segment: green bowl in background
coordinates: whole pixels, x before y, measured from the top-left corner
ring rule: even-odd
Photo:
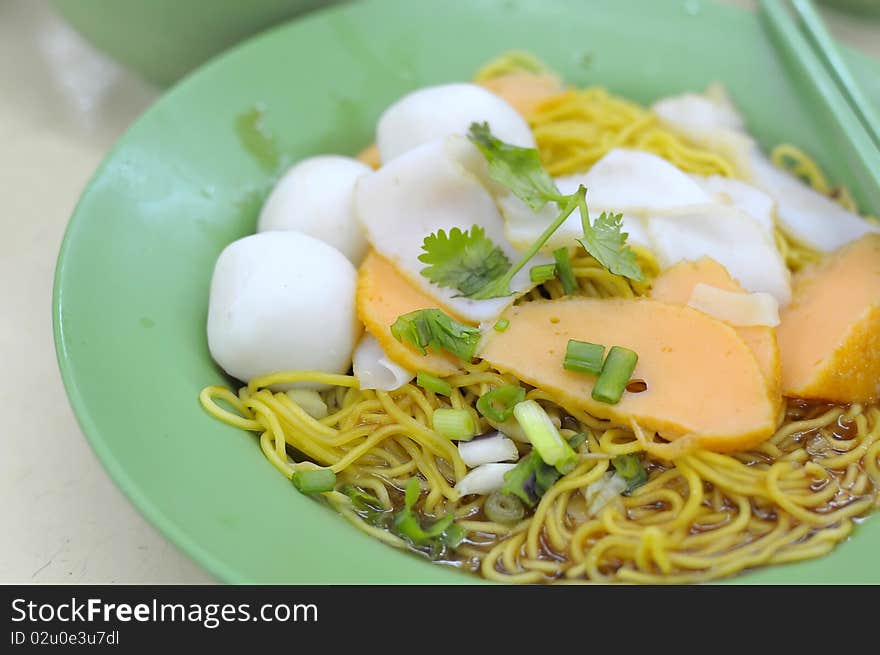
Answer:
[[[857,185],[847,165],[848,149],[815,101],[808,83],[786,66],[768,40],[757,14],[703,0],[554,0],[481,0],[426,3],[403,0],[367,0],[315,13],[242,44],[201,68],[157,101],[117,143],[84,191],[69,225],[56,268],[53,308],[56,347],[63,380],[80,425],[109,474],[143,514],[177,545],[223,581],[242,583],[465,583],[479,580],[392,548],[360,532],[328,508],[298,493],[263,456],[255,437],[212,419],[200,407],[197,394],[207,384],[228,384],[208,353],[205,331],[209,284],[216,256],[231,241],[254,231],[261,201],[286,162],[323,152],[353,153],[371,141],[380,111],[407,91],[423,85],[468,79],[479,65],[509,48],[530,50],[575,84],[600,84],[645,104],[665,94],[701,89],[716,79],[724,83],[764,148],[785,140],[799,145],[829,171],[833,182]],[[824,557],[808,562],[763,568],[732,580],[747,583],[880,583],[880,516],[858,524],[851,538]],[[876,63],[850,53],[846,56],[871,98],[880,104],[880,74]],[[258,134],[264,148],[248,129],[254,116],[263,116]]]
[[[146,79],[161,86],[169,85],[216,54],[249,36],[283,21],[322,6],[333,4],[340,0],[52,0],[59,13],[91,43]]]
[[[834,9],[876,19],[880,19],[880,0],[818,0],[823,4]]]

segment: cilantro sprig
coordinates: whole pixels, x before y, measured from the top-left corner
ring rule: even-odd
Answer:
[[[473,226],[468,233],[453,227],[448,236],[442,230],[426,238],[420,260],[431,265],[420,271],[424,276],[441,286],[459,289],[461,295],[475,299],[487,299],[512,295],[510,285],[513,278],[541,249],[573,211],[579,210],[584,234],[578,241],[590,255],[611,272],[638,281],[644,280],[644,275],[633,252],[626,243],[627,234],[622,231],[621,215],[604,213],[591,224],[586,203],[586,188],[581,184],[573,194],[562,194],[542,165],[536,149],[519,147],[503,142],[492,134],[487,123],[471,123],[468,137],[486,158],[490,177],[496,182],[504,186],[534,210],[538,211],[551,201],[561,209],[558,215],[512,267],[504,254],[478,226]]]
[[[439,286],[457,289],[464,296],[469,296],[477,292],[492,280],[504,274],[510,267],[510,262],[505,253],[486,236],[483,228],[475,225],[467,232],[456,227],[451,229],[448,234],[442,229],[426,237],[423,243],[424,253],[419,256],[419,260],[430,265],[421,270],[421,274]]]

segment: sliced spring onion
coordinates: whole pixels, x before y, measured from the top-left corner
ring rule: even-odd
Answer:
[[[494,325],[494,330],[500,332],[504,332],[509,326],[509,320],[505,318],[500,318]]]
[[[434,410],[432,417],[432,422],[434,430],[450,440],[458,440],[467,441],[473,438],[476,433],[476,427],[475,422],[471,413],[464,409],[439,408]]]
[[[566,295],[572,295],[576,293],[579,288],[573,272],[567,248],[563,247],[554,251],[553,255],[556,265],[556,275],[560,280]]]
[[[408,539],[413,543],[419,545],[424,545],[440,543],[454,548],[465,538],[463,529],[454,524],[454,515],[450,512],[427,528],[423,528],[417,515],[413,510],[419,496],[419,483],[417,478],[413,477],[407,483],[404,495],[404,507],[394,516],[391,526],[396,533]]]
[[[619,402],[635,368],[639,356],[634,351],[614,345],[609,352],[601,372],[592,390],[592,398],[600,402],[615,404]]]
[[[586,442],[588,437],[587,433],[583,432],[580,432],[575,434],[567,440],[569,444],[573,449],[579,448],[582,444]]]
[[[523,504],[517,496],[509,495],[499,491],[493,491],[484,502],[483,507],[483,511],[487,518],[491,521],[504,524],[511,524],[516,523],[522,519],[524,515],[524,508]]]
[[[530,280],[537,284],[541,284],[552,279],[556,276],[555,264],[536,265],[530,269]]]
[[[344,495],[348,496],[355,508],[362,511],[371,510],[379,510],[384,509],[382,502],[374,496],[351,484],[347,484],[340,490]]]
[[[598,375],[602,372],[604,358],[605,346],[577,340],[571,339],[568,342],[562,368],[568,370],[583,373]]]
[[[332,491],[336,483],[336,475],[330,468],[321,468],[319,469],[314,469],[294,471],[291,478],[294,485],[301,493],[310,494],[327,492]]]
[[[501,489],[502,493],[518,497],[526,506],[533,507],[544,494],[562,476],[555,468],[543,462],[537,451],[533,450],[521,458],[514,468],[504,475],[505,482]],[[577,433],[570,438],[568,442],[572,448],[578,448],[587,438],[586,433]]]
[[[499,432],[495,432],[474,439],[467,442],[460,442],[457,446],[462,459],[468,468],[474,468],[484,464],[511,461],[515,461],[520,457],[514,442]]]
[[[504,475],[504,483],[501,489],[502,493],[518,497],[527,507],[534,507],[547,490],[561,477],[560,473],[553,467],[543,462],[537,452],[534,450],[522,458],[511,470]]]
[[[544,409],[535,400],[527,400],[517,404],[514,408],[514,415],[543,461],[557,469],[560,473],[565,474],[571,471],[577,463],[577,455],[568,443],[564,440]]]
[[[513,413],[514,407],[525,399],[525,390],[517,385],[505,385],[491,390],[480,397],[476,404],[477,410],[484,416],[493,421],[503,422],[509,419]]]
[[[423,371],[417,371],[416,384],[426,390],[449,397],[452,393],[452,386],[446,381]]]
[[[533,451],[520,459],[515,466],[504,474],[504,483],[501,488],[502,493],[516,496],[530,507],[535,505],[538,498],[535,492],[535,471],[537,454]]]
[[[611,461],[618,475],[622,477],[627,483],[627,493],[631,492],[635,489],[647,482],[648,474],[641,461],[635,454],[625,454],[613,457]]]

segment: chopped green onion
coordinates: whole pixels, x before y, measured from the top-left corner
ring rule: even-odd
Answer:
[[[577,454],[561,436],[544,409],[535,400],[527,400],[517,404],[514,408],[514,415],[533,446],[544,462],[556,468],[560,473],[565,474],[571,471],[577,463]]]
[[[483,510],[486,516],[490,521],[505,524],[511,524],[516,523],[522,519],[524,515],[524,508],[523,504],[517,496],[506,494],[500,491],[495,491],[487,497],[483,505]]]
[[[530,269],[530,277],[531,281],[537,284],[541,284],[554,278],[556,274],[556,270],[555,264],[536,265]]]
[[[294,471],[291,478],[294,485],[301,493],[310,494],[327,492],[332,491],[336,483],[336,475],[330,468],[321,468],[319,469],[313,469]]]
[[[626,454],[613,457],[612,464],[617,472],[627,483],[627,494],[647,482],[648,474],[641,461],[635,454]]]
[[[527,507],[534,507],[547,490],[561,477],[560,473],[553,467],[543,462],[537,451],[533,449],[531,452],[521,458],[514,468],[504,474],[505,482],[501,489],[502,493],[518,497]]]
[[[355,508],[362,511],[371,510],[379,510],[384,509],[383,503],[376,497],[367,493],[351,484],[347,484],[340,490],[344,495],[348,496]]]
[[[536,452],[533,451],[522,457],[517,463],[514,468],[506,472],[503,477],[505,482],[501,489],[502,493],[519,497],[525,504],[531,507],[537,502],[533,484]]]
[[[574,449],[579,448],[582,444],[586,442],[588,437],[587,433],[583,432],[579,432],[574,435],[568,439],[569,445]]]
[[[440,536],[441,543],[453,549],[460,545],[465,537],[466,531],[456,523],[453,522],[448,525]],[[446,516],[453,516],[451,513]]]
[[[525,390],[517,385],[505,385],[491,390],[480,397],[476,404],[478,411],[484,416],[493,421],[504,422],[508,420],[513,413],[515,405],[525,400]]]
[[[534,507],[547,490],[562,476],[554,467],[545,464],[536,450],[532,451],[521,458],[514,468],[504,474],[505,483],[500,490],[503,494],[514,496],[518,498],[527,506]],[[577,448],[587,440],[587,434],[582,432],[574,435],[567,441],[572,448]]]
[[[540,498],[561,476],[559,471],[551,465],[544,463],[538,456],[536,459],[538,463],[535,467],[535,486]]]
[[[476,427],[474,419],[470,412],[464,409],[439,408],[434,410],[432,418],[433,429],[449,440],[468,441],[474,437],[476,433]]]
[[[563,368],[567,370],[583,373],[598,375],[602,372],[605,348],[605,346],[572,339],[568,341],[563,364]]]
[[[460,544],[464,537],[464,531],[461,527],[454,524],[454,514],[450,512],[427,528],[423,528],[413,508],[419,497],[419,483],[417,478],[413,477],[407,483],[404,495],[404,507],[394,517],[391,527],[398,534],[408,539],[413,543],[419,545],[426,545],[439,542],[453,548]]]
[[[631,350],[617,346],[613,346],[610,351],[605,361],[604,365],[592,391],[592,398],[600,402],[615,404],[619,402],[635,368],[639,356]]]
[[[460,323],[438,309],[420,309],[399,316],[389,329],[397,341],[410,343],[423,355],[427,355],[427,347],[436,352],[446,351],[468,362],[473,357],[480,338],[480,330],[471,326]]]
[[[573,272],[567,248],[563,247],[554,251],[553,254],[555,261],[556,275],[560,280],[566,295],[574,295],[579,289],[576,279]]]
[[[509,319],[503,318],[497,321],[494,326],[494,331],[502,332],[506,331],[509,326]]]
[[[416,384],[426,390],[449,397],[452,393],[452,386],[446,381],[423,371],[417,371]]]

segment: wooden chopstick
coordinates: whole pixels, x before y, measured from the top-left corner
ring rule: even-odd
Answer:
[[[876,146],[880,149],[880,114],[873,103],[864,94],[853,76],[823,21],[809,0],[792,0],[792,4],[818,55],[823,59],[826,66],[836,78],[841,91],[846,95],[851,106],[860,116],[862,122],[873,139]]]
[[[781,0],[759,0],[760,12],[770,30],[774,42],[780,50],[799,70],[810,83],[816,92],[816,96],[845,137],[855,156],[853,170],[864,193],[869,196],[869,201],[875,211],[880,211],[880,148],[876,146],[867,126],[863,122],[834,77],[828,71],[805,37],[794,23]]]

